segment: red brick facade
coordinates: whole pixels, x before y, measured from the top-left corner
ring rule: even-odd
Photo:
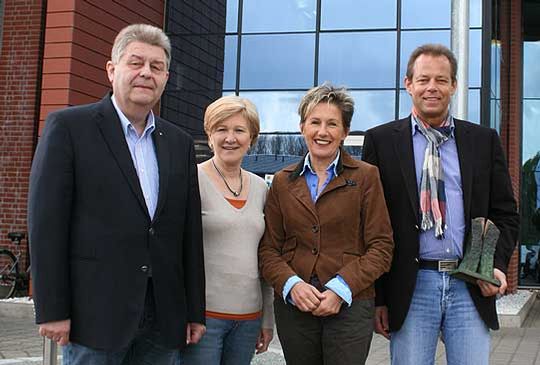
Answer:
[[[521,1],[503,0],[500,4],[499,18],[501,47],[502,51],[501,74],[501,107],[502,111],[500,132],[503,145],[507,154],[507,158],[515,196],[519,205],[521,169],[521,138],[522,104],[522,48],[523,44],[522,35],[522,20]],[[507,278],[510,292],[514,292],[517,290],[519,271],[519,261],[518,250],[517,247],[510,264]]]
[[[6,0],[3,17],[2,46],[0,56],[0,216],[0,245],[5,246],[9,244],[7,233],[13,231],[26,231],[27,198],[29,173],[36,137],[37,104],[40,96],[40,79],[42,32],[42,22],[44,11],[42,0]],[[23,268],[26,262],[23,258]]]

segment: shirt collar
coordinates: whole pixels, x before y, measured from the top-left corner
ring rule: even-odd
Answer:
[[[412,133],[413,137],[418,131],[418,124],[419,122],[414,114],[415,113],[411,113],[410,119],[411,119]],[[450,136],[452,138],[454,138],[454,135],[455,125],[453,116],[449,113],[447,117],[447,119],[449,122],[449,127],[451,131]]]
[[[299,175],[302,176],[306,171],[308,168],[311,173],[316,174],[316,173],[313,169],[310,162],[310,155],[308,151],[308,154],[305,156],[304,161],[303,167]],[[340,151],[338,148],[338,152],[336,157],[329,165],[326,170],[327,171],[332,170],[334,175],[334,176],[338,176],[337,167],[340,156]]]
[[[119,117],[125,136],[128,136],[130,130],[136,132],[132,124],[122,111],[118,105],[113,94],[111,97],[111,100],[116,111]],[[151,109],[147,118],[147,122],[144,130],[142,135],[151,134],[155,129],[155,117]]]

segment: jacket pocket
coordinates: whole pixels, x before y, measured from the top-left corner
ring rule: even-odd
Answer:
[[[291,262],[294,256],[296,249],[297,244],[296,237],[293,237],[286,239],[281,249],[281,258],[288,263]]]

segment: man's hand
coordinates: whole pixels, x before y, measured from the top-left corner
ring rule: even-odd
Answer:
[[[317,308],[324,297],[315,287],[311,285],[304,282],[297,282],[292,288],[290,292],[291,297],[294,303],[299,310],[305,312],[311,312]]]
[[[501,282],[501,286],[499,287],[487,282],[481,280],[477,280],[477,283],[480,289],[483,296],[487,297],[492,296],[498,294],[504,295],[506,291],[507,287],[506,275],[500,270],[496,268],[494,270],[494,277]]]
[[[331,290],[326,290],[322,293],[323,297],[319,305],[312,313],[313,315],[322,317],[337,314],[339,311],[343,302],[342,298],[340,297]]]
[[[271,341],[273,337],[273,329],[262,328],[258,337],[256,345],[256,354],[260,354],[266,352]]]
[[[189,346],[189,344],[194,344],[198,343],[206,331],[206,329],[205,325],[198,323],[188,323],[187,325],[186,342]]]
[[[70,319],[64,320],[44,323],[39,325],[39,334],[50,339],[58,344],[62,346],[69,344],[70,324]]]
[[[386,339],[390,339],[389,327],[388,322],[388,310],[386,306],[378,306],[375,308],[374,327],[375,332],[380,334],[386,338]]]

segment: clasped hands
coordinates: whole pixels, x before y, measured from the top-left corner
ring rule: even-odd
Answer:
[[[304,282],[297,282],[292,288],[290,292],[291,298],[298,309],[303,312],[311,312],[314,316],[318,316],[322,317],[337,314],[339,311],[343,302],[342,298],[329,289],[321,292],[313,286]]]

